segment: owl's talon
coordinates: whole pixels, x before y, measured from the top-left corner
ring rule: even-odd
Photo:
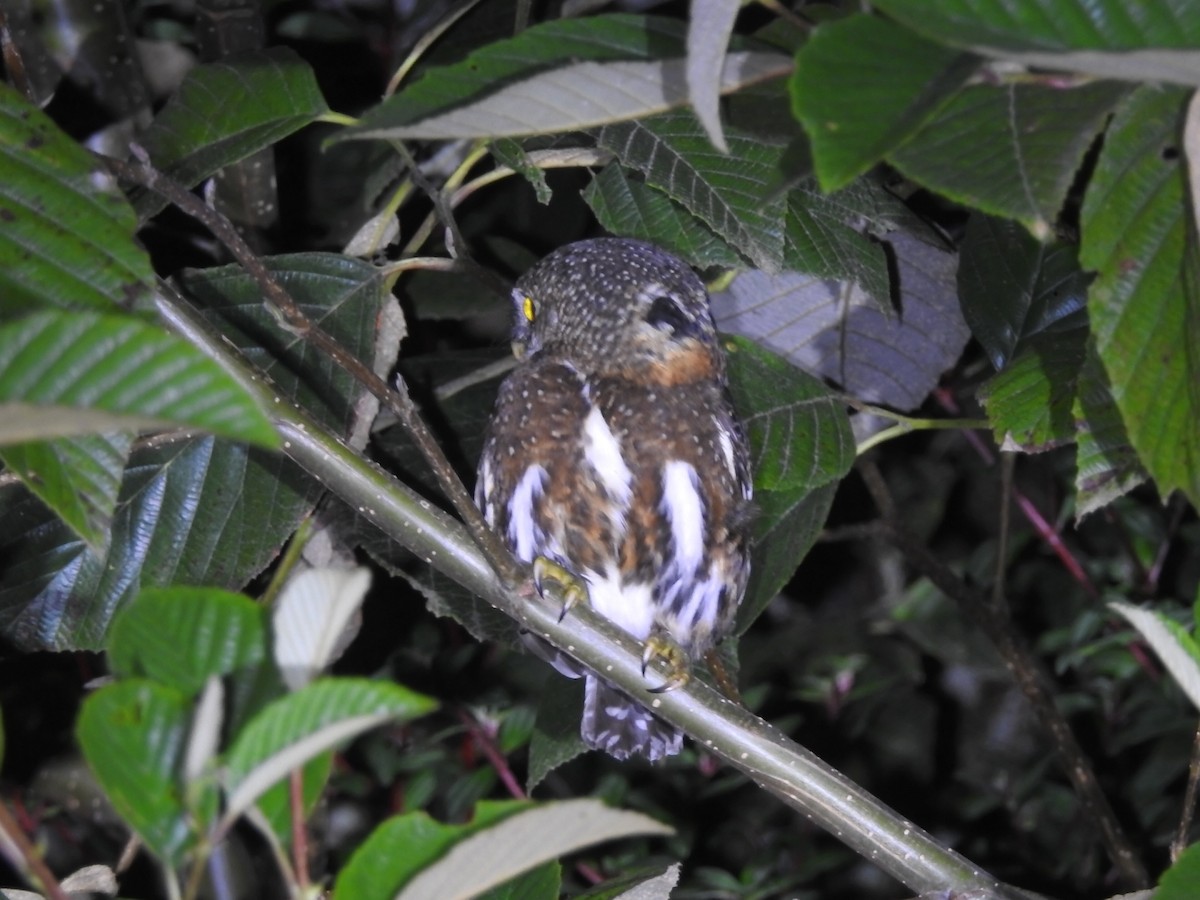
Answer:
[[[655,659],[662,659],[667,667],[665,684],[648,690],[650,693],[659,694],[670,692],[684,686],[690,681],[691,675],[689,658],[683,648],[670,636],[662,633],[654,633],[645,641],[642,657],[642,675],[646,674],[647,669]]]
[[[582,578],[561,565],[543,556],[538,556],[533,563],[533,584],[539,595],[545,599],[546,595],[545,586],[547,582],[553,582],[559,586],[562,599],[562,607],[557,621],[562,621],[570,610],[582,603],[587,604],[589,597],[586,583]]]

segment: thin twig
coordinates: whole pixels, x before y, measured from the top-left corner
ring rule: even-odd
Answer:
[[[1017,685],[1030,703],[1043,727],[1048,733],[1081,805],[1081,820],[1095,822],[1111,861],[1131,888],[1149,885],[1149,876],[1100,787],[1089,761],[1054,701],[1054,683],[1005,614],[1006,602],[993,605],[985,595],[971,587],[938,560],[888,511],[895,507],[879,470],[867,460],[860,463],[868,489],[884,514],[887,527],[883,536],[903,552],[909,563],[956,603],[977,628],[991,640]]]
[[[1170,849],[1170,856],[1172,863],[1176,861],[1189,844],[1191,828],[1196,810],[1197,800],[1200,793],[1200,725],[1198,725],[1194,739],[1189,765],[1189,771],[1178,829]]]
[[[182,185],[145,163],[136,164],[101,156],[107,166],[120,178],[154,191],[203,224],[231,253],[261,288],[268,305],[282,327],[318,348],[381,401],[399,420],[433,471],[438,484],[491,564],[506,583],[515,585],[520,579],[520,572],[511,555],[487,525],[409,396],[402,380],[397,376],[397,390],[393,389],[369,367],[306,317],[291,296],[242,238],[229,220],[203,202]]]
[[[50,900],[68,900],[68,896],[13,816],[4,802],[0,800],[0,829],[3,838],[0,842],[0,847],[11,852],[9,862]]]
[[[517,799],[527,799],[527,795],[518,782],[507,760],[499,750],[491,736],[475,719],[464,710],[459,710],[459,716],[475,744],[487,758],[490,764],[511,795]]]
[[[309,886],[307,830],[304,813],[303,780],[303,769],[297,768],[289,774],[289,796],[291,811],[291,826],[293,865],[296,879],[296,884],[302,897],[307,895]]]

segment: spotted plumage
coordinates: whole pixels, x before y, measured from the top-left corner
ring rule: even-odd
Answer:
[[[724,362],[702,283],[682,261],[649,244],[625,239],[598,239],[570,244],[547,257],[516,283],[514,345],[525,352],[522,361],[501,387],[479,466],[476,499],[487,520],[522,561],[549,560],[584,581],[590,606],[638,639],[677,647],[688,661],[704,653],[728,630],[748,579],[748,528],[751,491],[745,442],[727,397]],[[655,718],[643,705],[588,672],[581,734],[586,743],[622,759],[637,753],[654,760],[680,751],[681,733]],[[555,661],[561,670],[578,675],[573,665]]]

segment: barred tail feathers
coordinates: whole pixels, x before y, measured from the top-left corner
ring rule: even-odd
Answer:
[[[585,698],[581,729],[582,740],[592,748],[602,750],[619,760],[624,760],[634,755],[643,755],[651,762],[680,753],[682,743],[682,732],[657,718],[647,709],[624,693],[591,675],[586,675]]]

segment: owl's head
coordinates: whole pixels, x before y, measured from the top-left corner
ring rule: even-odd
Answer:
[[[528,354],[544,351],[566,358],[588,372],[624,368],[642,363],[658,364],[682,348],[716,347],[716,335],[704,284],[683,261],[651,244],[631,239],[601,238],[571,243],[551,253],[518,280],[512,294],[515,307],[514,346]]]

